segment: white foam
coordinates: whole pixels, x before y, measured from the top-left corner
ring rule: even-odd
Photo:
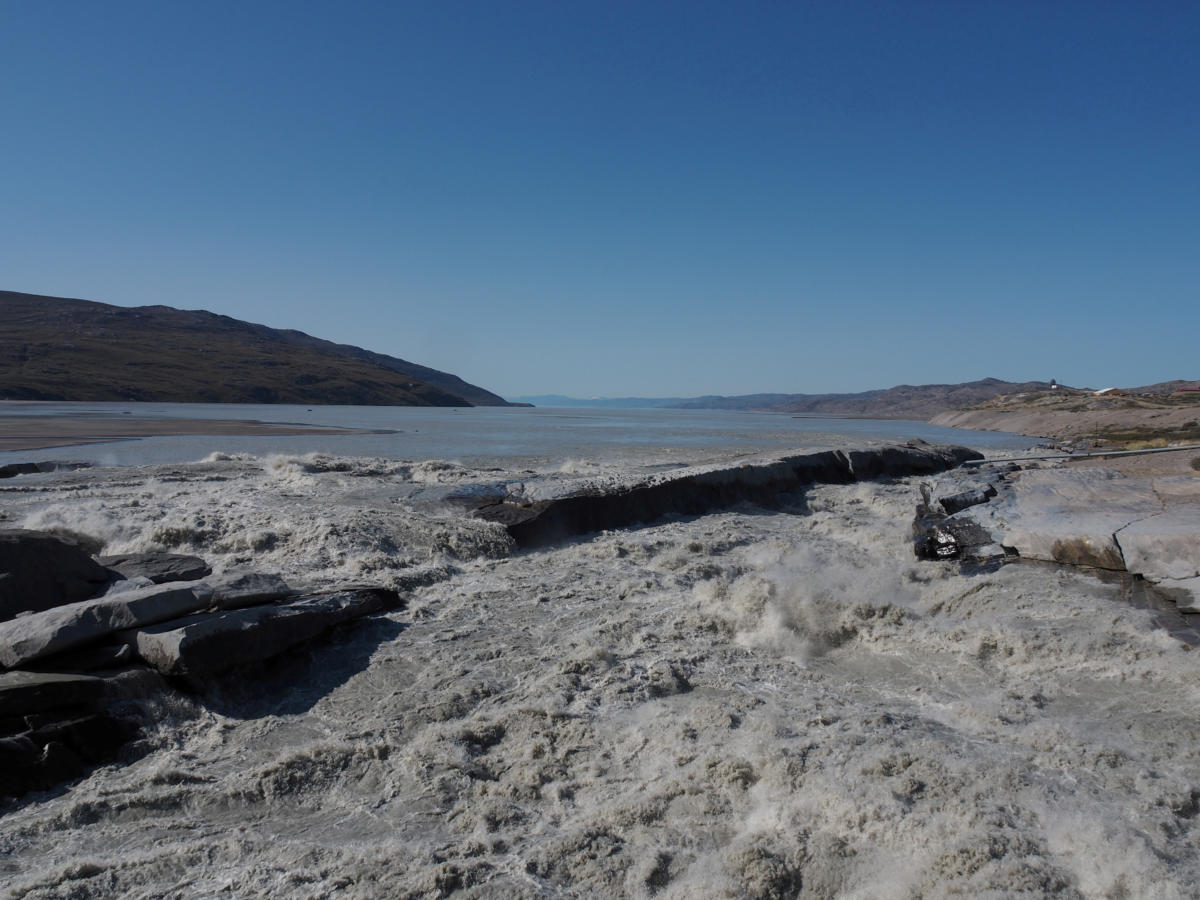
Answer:
[[[112,548],[190,549],[221,568],[253,566],[317,584],[372,580],[406,585],[408,609],[350,630],[247,683],[226,684],[209,709],[178,694],[137,705],[151,732],[146,756],[99,770],[68,790],[7,808],[0,831],[0,875],[15,896],[163,895],[431,896],[457,890],[499,896],[832,896],[1189,895],[1200,876],[1195,825],[1200,788],[1200,699],[1194,654],[1087,574],[1019,565],[968,578],[946,563],[917,564],[908,545],[916,483],[813,488],[803,515],[743,509],[583,538],[554,549],[517,553],[501,528],[437,500],[449,484],[520,485],[533,497],[582,473],[503,472],[442,461],[395,464],[336,457],[212,458],[195,465],[56,476],[4,499],[15,520],[88,533]]]

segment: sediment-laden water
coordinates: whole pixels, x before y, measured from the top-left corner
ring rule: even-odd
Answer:
[[[9,801],[0,814],[0,884],[13,897],[322,896],[652,897],[1193,896],[1200,879],[1200,689],[1195,654],[1110,586],[1080,571],[1021,565],[965,576],[951,563],[917,563],[908,536],[920,480],[812,488],[798,507],[775,513],[748,506],[575,540],[553,549],[516,552],[501,527],[469,518],[463,499],[557,480],[620,475],[616,463],[583,459],[548,469],[373,458],[215,454],[204,461],[21,477],[0,486],[1,525],[62,529],[113,552],[160,547],[203,555],[218,570],[248,566],[316,586],[368,581],[402,587],[407,608],[344,628],[332,639],[259,671],[229,679],[206,698],[150,698],[130,710],[150,726],[136,759],[102,768],[60,791]]]

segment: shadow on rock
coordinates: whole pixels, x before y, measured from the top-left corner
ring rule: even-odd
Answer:
[[[367,668],[376,649],[399,636],[408,626],[386,618],[356,621],[352,627],[343,627],[311,644],[299,647],[271,660],[242,667],[214,678],[197,692],[199,701],[218,714],[240,719],[252,719],[272,715],[292,715],[305,713],[324,697]]]

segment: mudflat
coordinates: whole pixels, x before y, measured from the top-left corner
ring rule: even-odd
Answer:
[[[160,436],[191,435],[260,435],[341,434],[361,433],[356,430],[280,423],[268,423],[255,420],[115,417],[64,415],[13,415],[0,417],[0,451],[30,450]]]

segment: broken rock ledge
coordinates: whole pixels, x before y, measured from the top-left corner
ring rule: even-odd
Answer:
[[[477,507],[474,516],[503,525],[520,548],[548,546],[577,535],[652,522],[668,514],[697,515],[746,501],[776,508],[790,496],[813,484],[844,484],[874,479],[939,473],[984,456],[966,447],[931,445],[919,440],[906,444],[757,457],[732,463],[686,468],[633,481],[569,488],[560,495],[544,498],[517,497]]]

